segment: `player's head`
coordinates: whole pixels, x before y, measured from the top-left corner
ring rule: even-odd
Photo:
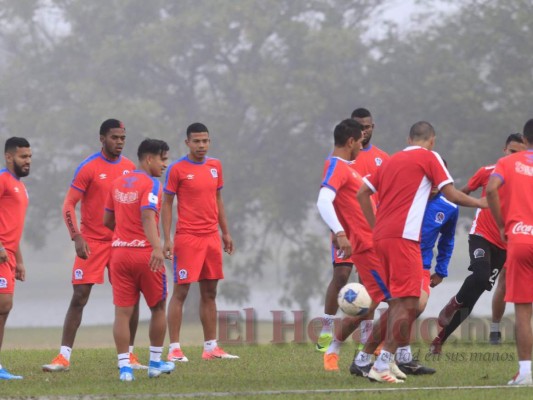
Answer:
[[[429,122],[423,121],[419,121],[412,126],[409,133],[409,138],[408,142],[412,145],[418,145],[425,148],[429,150],[433,149],[435,142],[436,135],[433,126]]]
[[[137,153],[139,161],[144,170],[152,176],[158,177],[162,176],[168,164],[168,156],[169,146],[165,141],[156,139],[144,139],[138,147],[138,151]]]
[[[102,149],[105,156],[111,159],[117,159],[121,154],[125,144],[126,134],[124,123],[116,119],[107,119],[101,124],[100,131],[100,141],[102,144]]]
[[[351,118],[357,121],[361,125],[361,129],[363,137],[362,145],[366,148],[369,143],[370,143],[374,127],[373,119],[371,114],[369,110],[365,108],[357,108],[351,113]]]
[[[186,131],[187,137],[185,143],[189,149],[189,158],[193,161],[198,162],[202,162],[205,158],[209,148],[210,142],[209,132],[207,127],[201,123],[197,122],[188,126]]]
[[[5,141],[5,155],[6,165],[9,171],[18,177],[25,177],[29,175],[32,155],[30,145],[27,139],[19,137],[11,137]]]
[[[526,123],[523,130],[523,133],[526,144],[528,148],[532,148],[533,146],[533,119],[529,119]]]
[[[504,154],[507,155],[522,151],[526,149],[526,146],[524,142],[523,135],[519,133],[513,133],[508,136],[506,140],[504,149],[503,150]]]
[[[346,119],[339,123],[334,129],[334,143],[335,147],[340,148],[344,148],[350,152],[350,160],[355,159],[359,153],[362,145],[363,138],[360,124],[356,121],[352,119]]]

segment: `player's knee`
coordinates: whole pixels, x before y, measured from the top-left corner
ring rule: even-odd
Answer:
[[[490,290],[495,281],[490,279],[494,273],[492,270],[491,265],[486,261],[480,261],[474,263],[471,265],[473,281],[476,287],[480,289],[486,290]]]
[[[2,299],[0,302],[0,315],[8,315],[12,308],[13,304],[13,303],[12,299]]]

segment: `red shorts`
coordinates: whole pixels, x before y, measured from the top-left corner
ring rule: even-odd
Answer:
[[[508,242],[507,249],[507,255],[505,267],[506,269],[506,290],[505,301],[513,303],[533,303],[533,246],[530,244]]]
[[[104,283],[104,271],[106,267],[109,267],[111,252],[111,241],[87,241],[90,251],[89,257],[85,260],[76,256],[72,271],[72,284],[76,285],[83,284],[100,284]]]
[[[222,263],[222,247],[220,233],[216,232],[212,234],[198,236],[185,233],[180,233],[175,236],[173,269],[174,273],[174,283],[179,284],[187,284],[204,280],[219,280],[224,278]]]
[[[339,256],[339,249],[335,248],[333,244],[331,244],[331,254],[332,262],[333,266],[349,266],[349,267],[353,266],[354,262],[352,258],[354,257],[352,257],[344,259],[340,257]]]
[[[385,281],[392,298],[415,297],[420,297],[421,291],[422,273],[423,269],[421,252],[419,243],[414,241],[401,238],[386,238],[374,241],[376,251],[383,265],[385,277]]]
[[[352,254],[352,259],[358,272],[359,276],[373,301],[379,303],[389,298],[390,296],[384,280],[384,271],[380,260],[374,250],[375,249],[370,249],[361,253]]]
[[[152,308],[167,297],[166,276],[164,268],[156,272],[150,271],[149,262],[152,250],[151,248],[121,248],[117,247],[112,249],[111,256],[111,264],[110,273],[113,283],[112,287],[113,293],[114,305],[121,307],[127,307],[134,306],[139,300],[141,291],[142,292],[148,306]]]
[[[421,287],[422,291],[423,291],[429,295],[430,293],[430,285],[431,275],[430,270],[424,269],[423,268],[422,285]]]
[[[7,251],[8,260],[5,262],[0,264],[0,294],[13,294],[15,289],[15,283],[16,261],[15,256],[11,252]]]

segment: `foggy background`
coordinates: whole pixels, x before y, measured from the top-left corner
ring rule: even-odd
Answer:
[[[270,310],[308,310],[310,318],[322,315],[322,303],[331,272],[327,229],[315,208],[324,160],[332,148],[332,128],[359,106],[369,108],[375,120],[373,143],[391,154],[404,148],[409,127],[419,119],[431,122],[437,130],[437,150],[446,160],[459,188],[481,166],[495,162],[500,155],[507,135],[521,130],[526,120],[532,117],[533,69],[532,1],[528,0],[444,1],[329,0],[90,0],[0,0],[0,139],[22,135],[30,140],[34,154],[31,174],[25,181],[31,198],[22,246],[27,272],[27,282],[17,284],[14,307],[7,326],[61,326],[72,293],[70,277],[75,251],[61,217],[61,205],[77,165],[87,156],[99,150],[98,126],[107,118],[118,118],[126,124],[127,140],[124,154],[134,160],[139,141],[148,136],[169,142],[171,161],[185,155],[185,128],[196,120],[207,124],[213,141],[209,155],[223,160],[225,184],[223,194],[231,232],[237,248],[236,255],[224,258],[226,279],[220,284],[219,309],[256,308],[259,318],[271,319]],[[449,279],[434,290],[425,316],[435,316],[466,276],[468,263],[466,235],[474,212],[462,209]],[[112,323],[113,317],[111,288],[107,284],[94,287],[82,324]],[[490,294],[484,293],[473,314],[490,315]],[[193,290],[188,300],[188,315],[198,314]],[[144,305],[141,318],[149,317]]]

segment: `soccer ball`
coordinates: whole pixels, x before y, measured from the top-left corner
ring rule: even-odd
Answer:
[[[338,305],[344,313],[350,316],[360,316],[367,313],[371,303],[371,299],[365,287],[359,283],[348,283],[339,291],[338,298]]]

